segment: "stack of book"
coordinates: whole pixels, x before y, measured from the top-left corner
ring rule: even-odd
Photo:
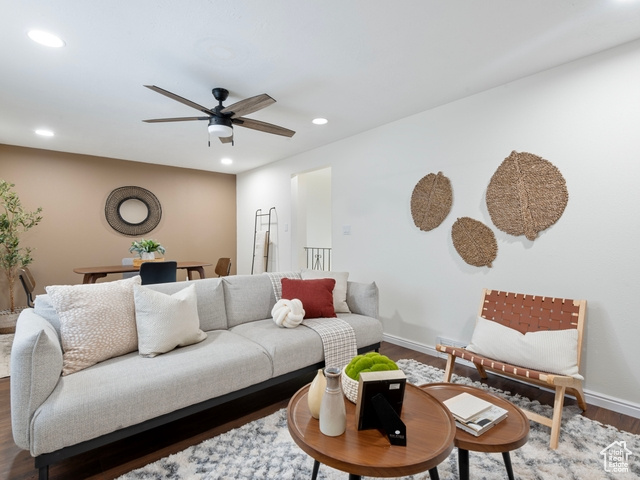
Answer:
[[[454,418],[457,427],[473,435],[478,436],[485,432],[507,417],[508,411],[492,403],[465,392],[443,402],[451,412]]]

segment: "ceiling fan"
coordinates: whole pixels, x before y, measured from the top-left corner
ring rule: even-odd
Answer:
[[[288,137],[292,137],[296,132],[280,126],[244,117],[244,116],[262,109],[274,103],[274,99],[266,94],[257,95],[240,101],[226,107],[222,106],[230,92],[223,88],[214,88],[211,93],[220,104],[211,109],[205,107],[154,85],[143,85],[147,88],[200,111],[208,116],[170,118],[142,120],[146,123],[153,123],[202,120],[208,120],[208,131],[210,135],[218,136],[222,143],[233,143],[233,125],[240,126],[264,132]]]

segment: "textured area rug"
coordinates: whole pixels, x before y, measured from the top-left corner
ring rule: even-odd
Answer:
[[[11,348],[14,336],[14,334],[5,334],[0,336],[0,378],[8,377],[10,373],[10,358]]]
[[[285,408],[273,414],[208,440],[200,444],[119,477],[120,480],[157,479],[240,480],[271,479],[278,480],[311,479],[313,460],[295,444],[288,433]],[[510,453],[516,478],[523,480],[569,479],[573,480],[628,479],[640,478],[640,436],[622,432],[581,416],[579,408],[571,406],[564,409],[559,449],[549,450],[549,428],[532,423],[529,441],[525,446]],[[470,479],[502,480],[507,477],[501,453],[470,453]],[[442,381],[443,371],[412,360],[401,360],[397,363],[406,374],[409,381],[417,385]],[[452,381],[476,386],[488,390],[512,401],[516,404],[550,417],[552,408],[516,395],[490,388],[466,378],[454,376]],[[441,479],[458,479],[457,452],[455,448],[450,456],[437,468]],[[628,472],[613,472],[615,465],[609,462],[605,467],[605,451],[622,450],[627,462]],[[318,479],[346,480],[347,474],[322,464]],[[402,478],[418,480],[429,480],[429,474],[425,473]]]

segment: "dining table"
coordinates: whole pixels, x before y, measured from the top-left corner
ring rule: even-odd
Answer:
[[[80,267],[72,269],[74,272],[83,275],[83,284],[89,284],[96,283],[97,280],[111,274],[118,274],[139,271],[140,266],[132,265],[125,265],[119,264],[117,265],[100,266],[90,267]],[[176,263],[178,269],[183,269],[187,271],[187,277],[190,281],[194,279],[194,272],[198,272],[200,279],[205,278],[205,274],[204,267],[212,266],[212,264],[207,262],[193,261],[180,261]]]

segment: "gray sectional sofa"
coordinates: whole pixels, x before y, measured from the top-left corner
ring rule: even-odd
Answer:
[[[145,358],[134,352],[104,361],[70,375],[61,376],[63,352],[60,340],[60,321],[48,295],[38,295],[34,309],[23,310],[18,321],[11,357],[11,408],[13,435],[17,445],[31,452],[42,479],[47,478],[49,464],[178,419],[314,371],[324,365],[324,352],[321,339],[315,331],[303,326],[290,329],[278,327],[270,316],[276,300],[268,275],[240,275],[227,277],[147,286],[162,293],[173,294],[194,282],[196,289],[200,327],[208,336],[200,343],[176,349],[153,358]],[[351,313],[337,314],[354,328],[359,353],[379,348],[383,333],[378,317],[378,292],[375,284],[348,282],[347,303]]]

